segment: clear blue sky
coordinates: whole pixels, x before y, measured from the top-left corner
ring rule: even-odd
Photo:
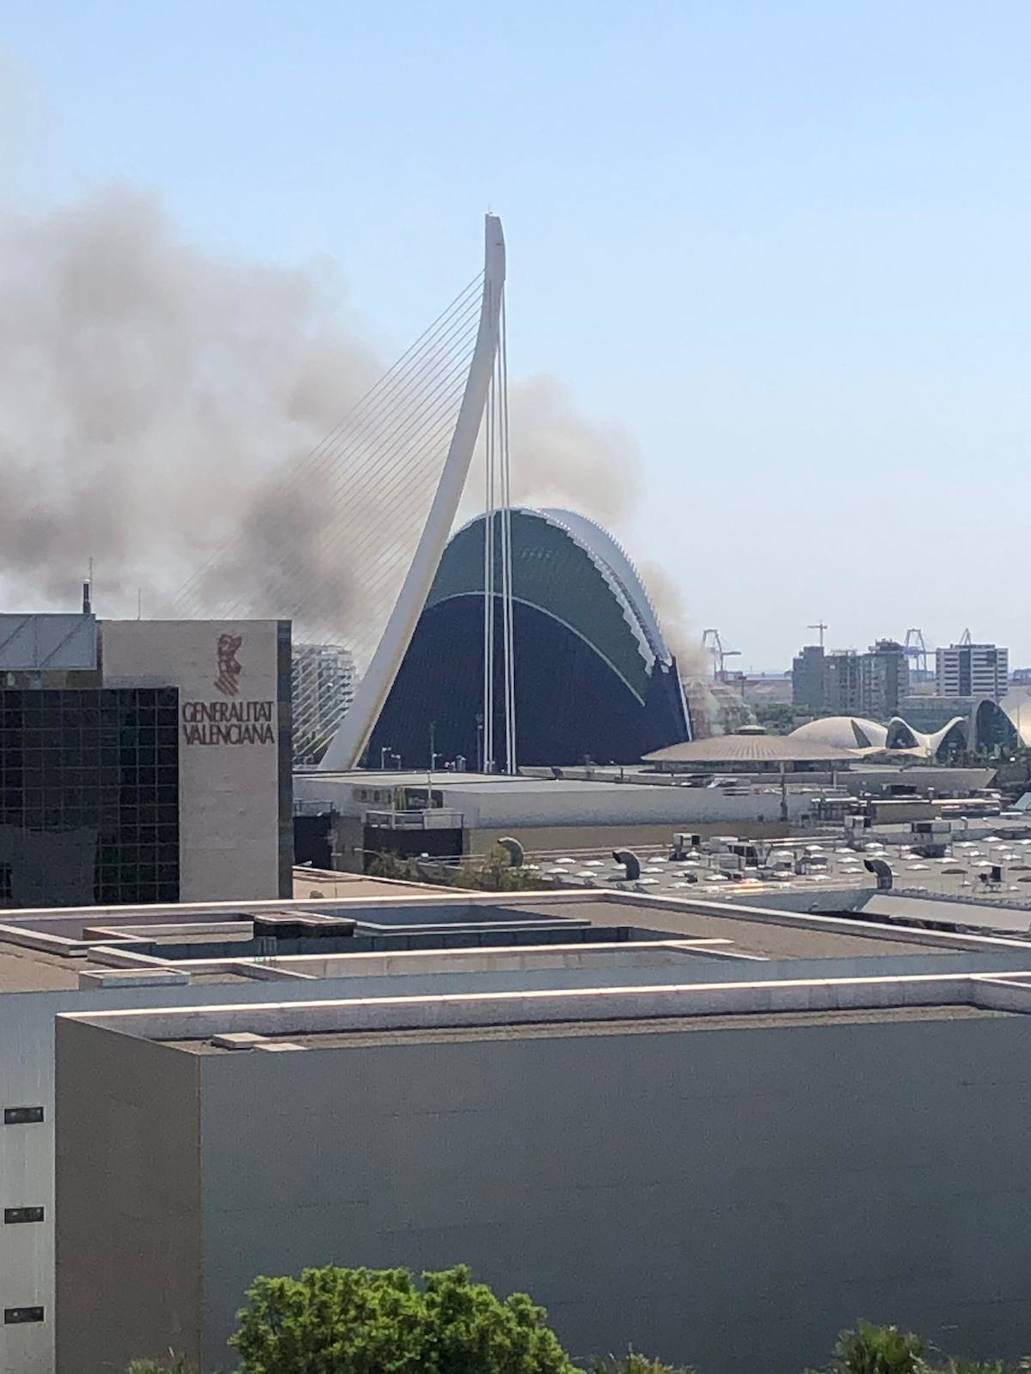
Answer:
[[[58,201],[115,179],[157,191],[190,240],[225,255],[295,264],[331,256],[380,344],[399,351],[478,265],[483,209],[502,213],[509,242],[512,370],[554,372],[590,418],[619,420],[636,438],[644,457],[638,508],[624,536],[633,555],[662,562],[681,585],[696,628],[717,625],[748,667],[784,667],[812,620],[828,620],[832,644],[857,645],[919,625],[937,643],[963,631],[1012,645],[1017,661],[1031,661],[1025,522],[1029,496],[1031,161],[1031,7],[1020,3],[838,2],[526,3],[515,6],[246,0],[6,2],[0,44],[0,167],[20,201]]]

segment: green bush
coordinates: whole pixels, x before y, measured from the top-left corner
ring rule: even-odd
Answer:
[[[924,1342],[915,1334],[903,1333],[893,1326],[880,1326],[861,1320],[855,1330],[842,1331],[834,1347],[831,1368],[832,1374],[921,1374],[926,1368],[923,1358],[925,1350]]]
[[[500,1300],[487,1285],[474,1283],[466,1266],[424,1275],[422,1288],[408,1270],[343,1269],[331,1266],[305,1270],[300,1277],[258,1278],[248,1293],[249,1303],[239,1314],[239,1328],[230,1343],[239,1352],[243,1374],[577,1374],[553,1331],[546,1324],[546,1313],[522,1293]]]

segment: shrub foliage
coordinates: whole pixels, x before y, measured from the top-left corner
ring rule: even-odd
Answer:
[[[486,1285],[473,1282],[468,1268],[464,1266],[424,1275],[422,1287],[409,1271],[327,1268],[305,1270],[299,1278],[258,1278],[249,1292],[249,1303],[239,1314],[239,1328],[231,1343],[239,1353],[244,1374],[574,1374],[573,1367],[553,1331],[546,1324],[546,1313],[522,1293],[501,1300]]]

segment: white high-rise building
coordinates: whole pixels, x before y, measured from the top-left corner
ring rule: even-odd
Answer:
[[[992,644],[977,644],[968,641],[936,649],[936,695],[943,697],[988,697],[999,701],[1008,691],[1008,649]]]
[[[292,689],[294,732],[294,758],[297,763],[316,763],[353,702],[356,676],[354,657],[350,649],[340,645],[298,643],[293,646]]]

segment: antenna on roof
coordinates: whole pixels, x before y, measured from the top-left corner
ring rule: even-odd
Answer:
[[[88,562],[88,577],[83,581],[82,588],[82,614],[87,615],[92,614],[92,593],[93,571],[93,560],[91,556]]]

